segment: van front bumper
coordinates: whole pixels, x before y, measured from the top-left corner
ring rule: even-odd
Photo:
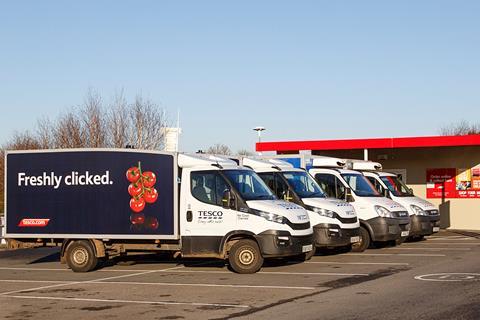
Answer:
[[[410,216],[411,220],[411,226],[410,235],[411,237],[420,236],[426,236],[430,235],[439,231],[440,223],[440,215],[431,216],[427,216],[413,215]]]
[[[315,246],[321,248],[334,247],[338,247],[347,246],[353,243],[352,238],[359,236],[359,228],[346,229],[342,229],[339,225],[322,223],[314,226],[313,228],[314,232],[314,240]]]
[[[408,217],[404,218],[395,218],[375,217],[377,218],[370,219],[366,221],[373,231],[372,238],[373,241],[382,241],[380,242],[396,240],[409,237],[410,224],[410,220]]]
[[[260,248],[263,257],[268,258],[283,257],[299,255],[313,250],[313,234],[305,236],[292,236],[289,231],[268,230],[255,236]]]

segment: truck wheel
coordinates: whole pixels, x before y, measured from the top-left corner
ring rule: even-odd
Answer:
[[[69,245],[65,253],[66,257],[67,264],[72,271],[77,272],[88,272],[92,270],[97,266],[98,260],[96,256],[93,248],[89,241],[84,240],[75,241]]]
[[[231,267],[235,272],[242,274],[249,274],[257,272],[262,266],[264,261],[257,243],[255,241],[248,239],[242,239],[235,243],[230,250],[228,259]]]
[[[370,235],[367,229],[362,226],[361,225],[359,234],[360,236],[360,241],[356,243],[352,244],[352,252],[363,252],[369,247],[371,242]]]

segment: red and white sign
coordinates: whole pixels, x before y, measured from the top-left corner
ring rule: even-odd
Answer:
[[[28,218],[26,219],[22,219],[18,225],[20,227],[46,227],[48,224],[50,220],[51,219],[36,219]]]
[[[480,198],[480,166],[476,166],[472,168],[441,168],[427,169],[426,174],[427,198]]]

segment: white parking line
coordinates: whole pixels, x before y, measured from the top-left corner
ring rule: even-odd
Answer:
[[[402,244],[402,246],[409,245],[421,246],[422,245],[465,245],[478,246],[480,245],[480,241],[478,242],[415,242],[410,242]]]
[[[25,292],[26,291],[34,291],[59,287],[71,285],[102,281],[122,278],[135,276],[153,273],[156,272],[160,272],[170,270],[172,270],[184,267],[185,266],[176,266],[178,267],[166,268],[168,269],[155,270],[151,270],[143,272],[139,272],[131,274],[124,275],[97,279],[82,281],[77,281],[69,283],[63,283],[46,286],[37,287],[35,288],[31,288],[0,293],[0,297],[2,295],[8,295]]]
[[[317,262],[315,261],[309,261],[304,263],[309,264],[329,264],[358,265],[409,265],[409,263],[400,263],[380,262],[345,262],[325,261]]]
[[[403,256],[422,257],[444,257],[447,255],[441,254],[409,254],[391,253],[348,253],[342,255],[351,256]]]
[[[27,299],[46,300],[75,301],[88,302],[116,303],[120,303],[125,304],[125,303],[136,304],[143,304],[166,305],[178,305],[201,306],[220,307],[243,308],[251,308],[247,305],[223,304],[206,303],[188,302],[180,302],[158,301],[150,301],[128,300],[104,299],[78,298],[62,297],[36,296],[15,296],[10,295],[2,297],[4,298]]]
[[[463,238],[450,238],[452,239],[440,238],[428,239],[428,241],[460,241],[475,241],[476,239],[477,238],[469,237],[465,237]]]
[[[444,250],[451,251],[469,251],[472,249],[470,248],[448,248],[444,247],[428,248],[421,248],[405,247],[401,246],[403,247],[398,247],[386,248],[384,249],[391,250],[417,250],[444,251]]]
[[[323,273],[301,272],[276,272],[260,271],[259,274],[280,275],[304,275],[327,276],[367,276],[370,274],[350,273]],[[172,270],[174,271],[169,271],[169,273],[195,273],[216,274],[225,274],[232,273],[229,271],[219,271],[199,270]]]
[[[91,284],[114,285],[138,285],[161,286],[180,286],[203,287],[215,287],[236,288],[259,289],[276,289],[299,290],[314,290],[319,288],[312,287],[290,286],[265,286],[234,284],[214,284],[192,283],[181,283],[149,282],[140,282],[118,281],[91,281],[87,282],[83,282],[82,284]],[[75,284],[79,282],[71,281],[39,280],[0,280],[0,282],[9,283],[54,283]]]

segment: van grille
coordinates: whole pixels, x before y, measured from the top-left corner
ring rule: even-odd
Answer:
[[[287,219],[286,224],[292,228],[294,230],[302,230],[309,229],[311,225],[310,222],[302,223],[293,223]]]
[[[349,218],[344,218],[337,214],[335,217],[337,219],[341,222],[345,224],[350,224],[358,222],[357,217]]]

